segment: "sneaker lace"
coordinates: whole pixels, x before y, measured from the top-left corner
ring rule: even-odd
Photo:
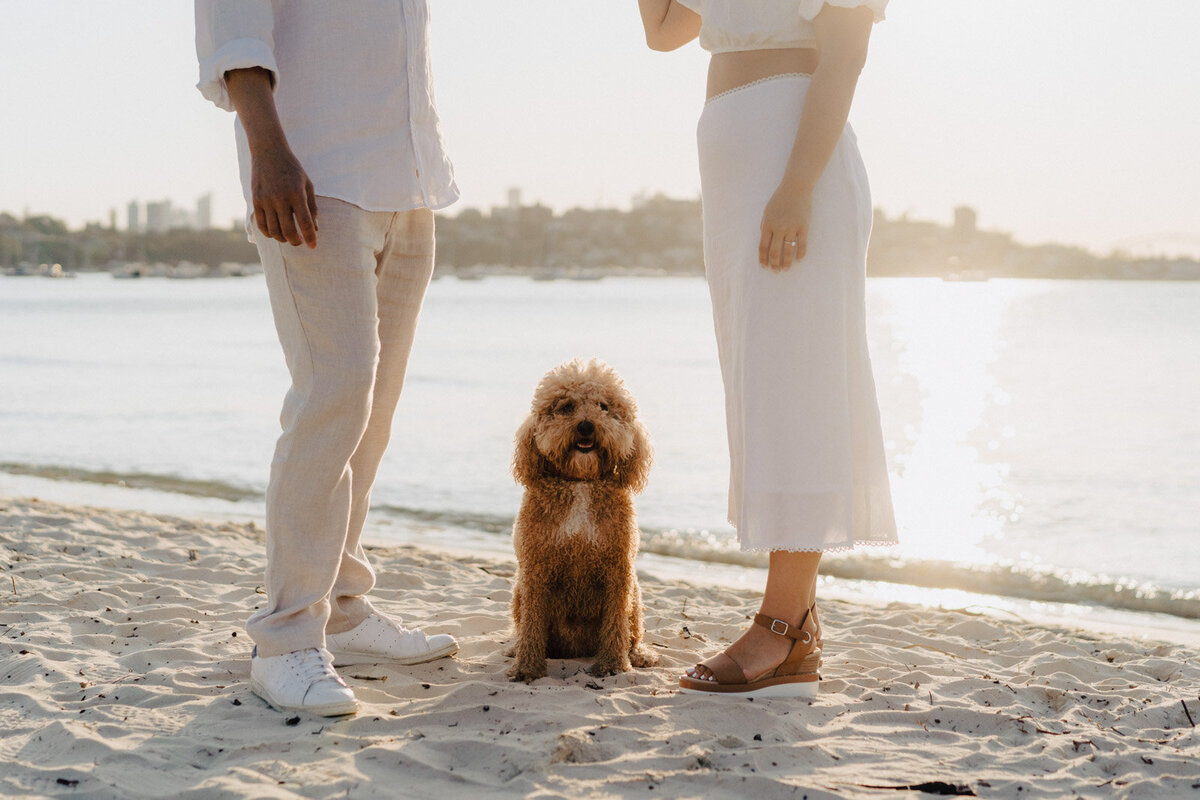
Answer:
[[[327,678],[337,678],[337,674],[333,668],[328,654],[318,648],[312,648],[300,652],[297,656],[297,661],[294,667],[295,674],[300,680],[309,685]]]
[[[381,617],[386,623],[389,626],[398,632],[403,638],[408,639],[419,638],[423,640],[425,638],[423,632],[419,630],[412,630],[405,627],[393,619],[386,617]]]

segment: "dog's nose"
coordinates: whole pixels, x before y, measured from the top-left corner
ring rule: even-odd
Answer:
[[[594,424],[589,420],[585,419],[577,424],[577,432],[583,436],[591,436],[595,430]]]

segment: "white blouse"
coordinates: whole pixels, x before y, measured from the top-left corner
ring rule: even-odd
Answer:
[[[443,208],[458,197],[451,164],[446,154],[435,107],[429,55],[429,0],[357,0],[350,12],[343,3],[282,0],[196,0],[195,9],[200,93],[224,110],[234,110],[224,81],[225,71],[255,66],[271,71],[275,81],[274,99],[288,142],[319,193],[373,211],[400,211],[420,207]],[[250,153],[240,121],[235,125],[243,190],[250,207]]]
[[[674,0],[703,17],[699,40],[702,48],[713,53],[767,49],[798,48],[810,48],[816,45],[812,22],[824,5],[847,8],[868,7],[873,11],[876,22],[883,20],[887,0]]]

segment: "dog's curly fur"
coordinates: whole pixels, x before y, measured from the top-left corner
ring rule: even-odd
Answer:
[[[632,495],[645,487],[652,459],[648,437],[637,417],[636,403],[617,374],[601,361],[574,361],[562,364],[543,377],[535,392],[530,413],[517,432],[512,474],[526,489],[513,532],[518,567],[511,606],[516,642],[511,652],[516,661],[508,671],[509,679],[529,681],[547,675],[546,658],[595,658],[589,672],[596,677],[654,665],[658,658],[643,646],[643,614],[635,567],[638,539]]]

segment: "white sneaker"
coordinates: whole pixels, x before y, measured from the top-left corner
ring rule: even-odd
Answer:
[[[337,716],[357,713],[359,705],[355,695],[334,670],[330,653],[322,648],[312,648],[271,657],[259,657],[256,650],[252,659],[250,683],[251,690],[277,710],[306,712],[322,716]]]
[[[326,644],[333,657],[334,666],[379,663],[388,661],[404,665],[411,665],[431,661],[458,652],[458,642],[449,634],[437,634],[428,636],[418,629],[410,630],[377,613],[372,613],[358,626],[348,631],[335,634],[326,634]]]

